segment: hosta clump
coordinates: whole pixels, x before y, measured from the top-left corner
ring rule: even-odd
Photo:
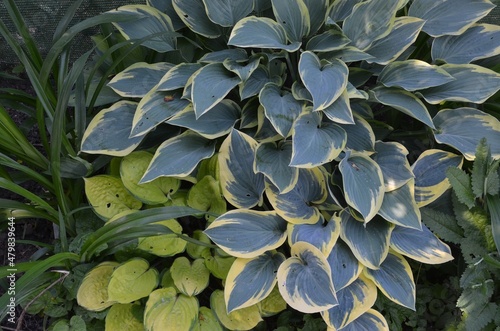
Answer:
[[[372,309],[378,290],[394,302],[414,310],[415,286],[408,258],[425,263],[440,264],[452,259],[450,249],[421,222],[420,208],[438,199],[449,187],[445,169],[462,167],[464,157],[473,160],[476,143],[484,136],[490,141],[493,158],[500,155],[500,122],[474,105],[482,103],[487,110],[489,100],[500,88],[500,75],[476,61],[498,55],[499,26],[476,23],[494,7],[489,1],[407,1],[401,0],[335,1],[283,0],[229,1],[176,0],[121,7],[116,11],[136,14],[137,21],[115,23],[125,38],[150,38],[142,45],[159,53],[160,63],[138,63],[117,74],[108,85],[125,99],[102,111],[88,126],[82,146],[83,152],[127,157],[154,130],[166,134],[137,185],[146,185],[165,178],[181,180],[180,188],[202,182],[206,160],[216,160],[216,172],[211,175],[211,195],[203,209],[222,215],[208,222],[204,234],[235,260],[225,278],[224,292],[212,293],[212,307],[221,323],[229,329],[251,329],[259,320],[228,319],[220,310],[254,317],[260,303],[277,290],[290,307],[305,313],[319,312],[330,329],[388,329],[383,315]],[[410,128],[423,128],[427,141],[439,148],[414,151],[421,156],[410,166],[407,148],[397,139]],[[168,199],[184,204],[172,194]],[[394,134],[392,124],[402,131]]]

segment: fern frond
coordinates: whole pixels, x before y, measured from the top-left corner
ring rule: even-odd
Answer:
[[[457,168],[451,167],[447,169],[446,174],[451,184],[456,195],[460,202],[466,205],[469,209],[475,207],[475,196],[472,189],[471,184],[471,178],[464,170]]]

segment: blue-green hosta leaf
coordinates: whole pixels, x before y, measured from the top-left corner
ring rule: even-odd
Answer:
[[[240,78],[229,71],[220,63],[214,63],[207,65],[198,71],[193,75],[192,92],[192,99],[195,113],[198,118],[213,107],[223,99],[229,92],[232,89],[241,82]]]
[[[378,214],[388,221],[400,226],[421,230],[421,214],[414,197],[414,179],[410,179],[406,184],[399,188],[389,192],[385,192],[383,202]]]
[[[364,0],[336,0],[338,1],[333,1],[333,2],[329,8],[329,10],[328,14],[332,21],[337,22],[342,21],[351,14],[352,11],[355,5],[363,1]]]
[[[250,16],[242,19],[235,25],[231,33],[228,43],[228,45],[252,48],[259,48],[282,49],[291,52],[297,51],[301,44],[301,42],[292,42],[291,44],[287,44],[286,32],[280,24],[270,18]]]
[[[331,105],[321,111],[332,121],[341,124],[355,124],[355,123],[350,105],[348,92],[346,87],[346,90],[340,95],[338,99],[334,101]]]
[[[116,93],[123,97],[135,97],[140,98],[146,95],[162,78],[174,65],[165,62],[150,64],[143,62],[139,62],[130,66],[115,76],[113,78],[108,84]]]
[[[422,30],[431,36],[436,37],[444,35],[458,35],[464,32],[470,26],[489,13],[495,6],[488,0],[456,0],[452,1],[442,0],[437,1],[433,0],[418,0],[413,1],[409,9],[408,15],[420,18],[426,20]]]
[[[369,48],[373,42],[386,36],[390,32],[394,22],[396,12],[399,7],[401,0],[370,0],[355,5],[350,15],[344,20],[342,29],[347,37],[352,41],[352,45],[363,51]]]
[[[253,172],[253,167],[255,155],[257,148],[257,142],[249,136],[234,129],[233,129],[225,140],[220,148],[219,155],[220,179],[223,193],[227,201],[239,208],[250,208],[256,205],[261,201],[263,192],[265,188],[264,181],[264,174]]]
[[[219,217],[210,224],[204,232],[209,238],[228,254],[232,256],[244,258],[253,258],[258,256],[265,252],[278,248],[286,241],[286,221],[279,216],[273,211],[258,211],[241,209],[239,210],[231,210]]]
[[[202,67],[199,63],[181,63],[171,68],[161,79],[158,84],[156,88],[157,91],[171,91],[185,87],[190,77],[198,70]]]
[[[345,130],[335,123],[321,121],[322,114],[313,112],[314,113],[304,113],[295,121],[293,137],[293,152],[290,166],[302,168],[311,168],[331,161],[339,155],[346,145],[347,137]]]
[[[400,87],[408,91],[413,91],[441,85],[452,81],[455,79],[443,69],[438,66],[429,64],[423,61],[410,59],[405,61],[396,61],[391,63],[384,67],[384,68],[378,77],[378,82],[379,82],[388,87]]]
[[[278,76],[272,76],[266,66],[260,64],[252,73],[248,79],[239,85],[240,98],[243,100],[258,94],[267,83],[273,83],[278,85],[282,85],[282,79]]]
[[[486,138],[491,151],[492,157],[496,159],[500,158],[500,123],[498,119],[488,114],[473,108],[464,107],[455,109],[445,109],[441,111],[435,116],[434,120],[437,130],[433,133],[437,142],[449,145],[457,149],[464,155],[467,160],[474,160],[476,148],[482,138]]]
[[[382,171],[384,179],[385,190],[386,192],[394,190],[406,184],[410,179],[414,178],[410,165],[406,157],[408,155],[408,151],[402,144],[395,142],[387,142],[377,141],[375,144],[375,153],[371,156],[377,164],[378,164]]]
[[[415,197],[418,207],[422,207],[432,202],[442,195],[451,186],[446,176],[446,171],[448,167],[461,167],[464,158],[455,154],[435,149],[431,149],[423,152],[411,167],[415,177]]]
[[[113,24],[127,40],[141,39],[156,34],[157,36],[143,42],[142,45],[158,52],[167,52],[177,49],[177,43],[176,36],[180,36],[174,32],[174,28],[170,17],[153,7],[145,5],[127,5],[118,8],[116,12],[125,12],[134,15],[135,19],[122,22],[115,22]]]
[[[283,138],[274,128],[274,127],[267,117],[265,115],[264,107],[260,104],[256,110],[258,123],[256,132],[254,133],[253,138],[261,143],[270,142],[276,142],[282,140]]]
[[[296,100],[291,93],[280,89],[279,85],[268,83],[264,87],[259,94],[259,98],[260,102],[264,108],[266,116],[273,125],[277,132],[284,137],[288,137],[292,129],[292,127],[296,119],[300,114],[302,110],[302,103]]]
[[[292,224],[313,224],[319,221],[321,215],[318,208],[312,204],[320,204],[326,200],[328,193],[326,186],[326,179],[322,171],[318,168],[310,169],[299,169],[299,178],[292,190],[286,193],[280,194],[278,189],[272,185],[267,185],[266,190],[266,194],[275,211],[282,217]]]
[[[262,321],[258,305],[254,305],[234,311],[228,314],[228,310],[225,303],[224,294],[222,290],[214,290],[210,297],[210,307],[215,313],[220,323],[226,328],[230,330],[251,330],[256,327],[258,323]]]
[[[364,52],[353,46],[346,46],[338,50],[328,52],[323,54],[319,54],[321,58],[332,60],[336,59],[341,60],[346,63],[361,61],[366,60],[368,61],[374,58],[369,54]]]
[[[500,89],[500,74],[486,68],[472,64],[464,64],[460,65],[452,64],[445,64],[440,67],[450,74],[455,80],[439,86],[418,91],[428,103],[437,104],[446,101],[457,101],[477,103],[483,103]]]
[[[378,269],[389,253],[389,246],[391,234],[394,225],[380,218],[376,218],[368,223],[362,223],[353,218],[347,210],[341,213],[342,220],[340,237],[350,248],[355,257],[365,266],[372,269]]]
[[[301,54],[299,62],[299,73],[303,83],[311,94],[313,99],[313,111],[321,110],[332,104],[343,92],[347,85],[349,71],[345,63],[337,59],[332,59],[332,61],[320,60],[314,53],[307,51]]]
[[[167,123],[174,125],[191,129],[207,139],[214,139],[225,135],[229,133],[237,121],[240,119],[241,111],[238,105],[233,100],[225,99],[219,103],[198,118],[197,117],[191,104],[170,119]]]
[[[339,169],[342,175],[343,181],[343,188],[346,202],[355,209],[360,212],[366,225],[377,213],[381,207],[384,196],[385,189],[383,176],[380,168],[377,163],[364,154],[348,150],[344,158],[339,164]]]
[[[389,331],[389,327],[387,322],[383,315],[377,311],[373,309],[369,309],[368,311],[359,317],[343,328],[342,327],[341,331]]]
[[[307,7],[309,16],[310,26],[309,36],[315,35],[316,33],[323,24],[325,20],[329,2],[328,0],[303,0],[303,1]]]
[[[108,300],[123,303],[129,303],[147,296],[157,287],[159,280],[158,270],[149,267],[149,263],[145,260],[141,258],[134,258],[122,264],[115,269],[112,274],[108,286]]]
[[[196,166],[201,160],[209,158],[215,153],[215,143],[189,130],[182,134],[167,140],[159,146],[149,167],[141,180],[141,183],[149,182],[159,177],[166,176],[171,177],[175,176],[180,177],[184,177],[189,175],[194,170]]]
[[[261,59],[259,56],[259,58],[253,59],[247,64],[240,64],[239,62],[232,60],[227,59],[223,63],[224,67],[228,70],[234,73],[240,78],[241,82],[243,82],[247,80],[258,67]]]
[[[369,310],[374,304],[377,298],[377,287],[373,282],[361,274],[355,281],[348,286],[336,292],[337,297],[339,304],[336,306],[320,313],[328,326],[337,330],[341,329]]]
[[[403,256],[397,253],[390,253],[377,270],[373,270],[366,268],[364,270],[365,275],[374,282],[385,296],[396,303],[405,307],[415,310],[415,305],[416,295],[415,284],[413,278],[413,273],[410,266]]]
[[[239,63],[248,61],[248,57],[247,53],[244,49],[236,48],[231,49],[225,49],[218,51],[211,52],[207,53],[201,57],[198,61],[200,63],[208,63],[206,64],[215,63],[224,63],[227,59]]]
[[[292,84],[292,88],[291,90],[292,94],[296,100],[308,101],[312,103],[312,97],[308,90],[305,87],[300,81],[296,81]]]
[[[348,45],[351,41],[345,36],[340,28],[336,27],[337,28],[330,29],[322,33],[311,38],[308,42],[306,48],[308,51],[319,52],[327,52],[332,51],[339,50]]]
[[[224,295],[228,313],[230,313],[235,310],[251,306],[263,300],[271,293],[277,282],[276,274],[280,265],[285,261],[285,256],[280,253],[265,252],[265,253],[254,258],[237,258],[233,263],[226,279]]]
[[[328,263],[325,257],[319,249],[308,243],[304,242],[297,242],[291,248],[291,257],[281,264],[278,270],[277,276],[279,289],[282,296],[291,307],[299,311],[306,313],[316,313],[333,307],[338,304],[331,278],[331,271]]]
[[[186,257],[182,256],[175,259],[169,270],[176,288],[182,293],[188,296],[193,297],[200,293],[208,286],[209,282],[210,272],[205,266],[204,259],[196,259],[191,263]]]
[[[354,125],[348,124],[338,124],[343,128],[347,134],[346,148],[351,149],[357,151],[365,151],[370,153],[374,151],[375,139],[375,135],[371,126],[365,119],[358,115],[354,114]]]
[[[333,217],[325,223],[324,217],[320,217],[319,221],[314,224],[298,224],[288,223],[287,229],[288,235],[288,242],[290,247],[294,244],[301,241],[309,243],[318,248],[325,256],[329,256],[329,255],[337,240],[340,234],[340,218],[336,217]]]
[[[137,103],[126,101],[119,101],[110,107],[102,110],[95,116],[89,124],[83,136],[82,140],[81,151],[90,154],[100,154],[116,156],[125,156],[132,152],[141,142],[144,136],[134,137],[129,137],[132,127],[133,118],[137,107]]]
[[[433,40],[431,53],[433,61],[444,61],[448,63],[459,64],[467,64],[473,61],[494,56],[500,54],[500,26],[489,24],[476,24],[467,29],[465,32],[457,36],[442,36]]]
[[[206,12],[204,4],[202,0],[172,0],[174,10],[187,27],[196,33],[209,38],[217,38],[221,33],[221,28],[210,20]]]
[[[308,7],[306,5],[303,0],[290,0],[286,1],[278,0],[272,0],[273,12],[277,22],[281,25],[285,32],[289,41],[294,42],[301,43],[303,38],[309,34],[310,30],[310,20]]]
[[[156,8],[164,13],[165,13],[171,18],[173,26],[176,31],[186,26],[184,24],[182,21],[177,15],[174,9],[173,5],[171,1],[157,0],[146,0],[146,3],[151,6]]]
[[[256,151],[254,165],[255,172],[263,173],[278,189],[281,195],[293,189],[298,180],[299,172],[298,168],[289,166],[292,155],[292,143],[289,141],[277,144],[272,142],[264,143],[259,145]]]
[[[441,264],[453,260],[451,253],[450,247],[438,238],[424,225],[422,225],[422,230],[405,227],[396,226],[391,235],[390,247],[395,251],[401,254],[420,262],[428,264]]]
[[[362,272],[363,266],[354,255],[348,245],[339,238],[327,258],[332,272],[332,279],[335,289],[339,291],[354,282]]]
[[[374,42],[366,52],[370,54],[372,58],[366,61],[370,63],[373,62],[380,64],[385,65],[395,60],[416,41],[417,37],[425,22],[424,20],[413,17],[404,16],[396,18],[392,31],[388,35]]]
[[[253,9],[253,1],[241,0],[203,0],[206,10],[207,15],[211,21],[221,26],[226,27],[231,27],[235,25],[238,21],[248,15]]]
[[[389,88],[382,86],[378,86],[372,90],[374,98],[381,103],[396,109],[404,113],[405,114],[414,118],[425,124],[431,128],[435,128],[431,117],[427,110],[427,109],[423,102],[410,92],[394,87]]]
[[[352,83],[348,82],[346,89],[347,90],[347,94],[349,99],[360,99],[367,100],[370,98],[369,97],[368,93],[363,90],[356,89],[356,88]]]

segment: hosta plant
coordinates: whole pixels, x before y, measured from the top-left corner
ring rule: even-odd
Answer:
[[[319,313],[330,330],[389,329],[383,316],[372,307],[379,294],[409,309],[415,308],[415,285],[408,259],[435,265],[452,260],[451,249],[430,231],[421,219],[421,208],[435,201],[451,186],[445,173],[448,168],[461,168],[464,160],[474,160],[476,144],[486,136],[494,160],[500,157],[500,121],[489,113],[496,111],[495,94],[500,89],[500,75],[492,69],[499,52],[500,26],[478,23],[494,7],[489,1],[355,0],[228,1],[189,0],[149,1],[144,5],[122,6],[115,11],[137,18],[114,25],[126,39],[150,38],[141,44],[156,53],[149,61],[136,63],[114,76],[108,85],[123,98],[100,112],[88,125],[82,143],[82,153],[111,155],[121,159],[120,176],[86,178],[88,199],[101,217],[108,220],[121,212],[137,214],[134,210],[174,204],[190,206],[208,214],[195,235],[217,244],[220,253],[235,258],[227,274],[222,274],[223,288],[211,292],[210,304],[218,323],[231,330],[249,330],[270,313],[266,308],[268,298],[283,299],[290,307],[304,313]],[[169,314],[181,314],[190,322],[198,317],[197,286],[178,285],[175,280],[150,293],[144,308],[144,324],[147,330],[157,329]],[[121,267],[106,264],[88,274],[105,272],[110,282],[103,287],[110,303],[132,305],[137,296],[123,301],[109,299],[113,276]],[[191,270],[200,263],[178,256],[167,268],[172,278],[180,266]],[[199,184],[205,188],[198,193],[202,205],[193,206],[188,197]],[[205,267],[213,255],[203,255]],[[101,192],[94,201],[92,191]],[[174,224],[181,231],[181,221]]]

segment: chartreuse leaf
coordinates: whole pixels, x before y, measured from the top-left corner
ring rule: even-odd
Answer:
[[[187,242],[183,239],[178,237],[176,234],[182,234],[182,226],[174,219],[170,219],[163,221],[158,222],[155,224],[160,224],[165,226],[170,229],[174,233],[165,234],[156,236],[142,237],[138,238],[138,244],[137,248],[148,252],[157,256],[166,257],[175,255],[184,251],[186,247]]]
[[[114,269],[120,264],[116,262],[102,262],[87,273],[84,278],[78,290],[76,298],[79,306],[91,311],[101,311],[116,303],[108,299],[108,284]]]
[[[189,256],[193,259],[203,258],[207,257],[211,255],[209,247],[204,246],[194,243],[189,242],[186,246],[186,251]],[[191,237],[196,240],[202,242],[206,244],[211,244],[210,238],[199,229],[194,231]]]
[[[222,280],[226,279],[228,273],[235,259],[234,257],[224,257],[216,255],[214,256],[209,256],[205,257],[205,265],[210,271],[213,276]]]
[[[338,330],[343,328],[348,325],[353,321],[366,312],[374,305],[377,297],[377,288],[373,282],[362,274],[355,280],[355,281],[346,287],[336,292],[337,297],[339,304],[325,311],[321,312],[321,315],[328,326]]]
[[[283,311],[287,308],[287,303],[282,297],[279,291],[278,286],[274,286],[274,287],[268,296],[258,303],[259,309],[262,317],[268,317],[273,316]]]
[[[141,39],[148,36],[157,35],[143,42],[142,45],[161,53],[171,51],[177,49],[177,44],[176,37],[180,35],[175,32],[170,17],[153,7],[145,5],[126,5],[118,8],[117,12],[127,13],[135,16],[136,19],[119,22],[113,22],[113,24],[127,40]]]
[[[414,196],[414,179],[412,179],[401,187],[395,190],[385,193],[383,202],[378,214],[388,221],[401,226],[421,230],[421,215]]]
[[[133,195],[144,203],[153,205],[167,202],[170,196],[176,192],[180,186],[180,180],[174,178],[162,177],[150,182],[142,184],[138,184],[153,158],[153,154],[145,151],[137,151],[128,155],[121,160],[120,167],[120,176],[125,187]]]
[[[345,130],[337,124],[330,122],[322,122],[322,114],[318,112],[305,112],[299,116],[295,122],[292,142],[293,144],[293,151],[290,166],[301,168],[312,168],[329,162],[336,158],[342,151],[346,145],[348,139]]]
[[[141,98],[145,96],[162,78],[173,66],[172,64],[164,62],[150,64],[143,62],[138,62],[130,66],[116,75],[108,84],[116,93],[123,97],[127,97],[132,98],[132,97]]]
[[[313,313],[323,311],[338,305],[338,303],[332,281],[330,267],[325,257],[319,249],[308,243],[304,242],[297,242],[291,248],[291,257],[281,264],[278,270],[277,276],[279,289],[282,296],[291,307],[299,311],[306,313]]]
[[[327,11],[329,2],[328,0],[303,0],[303,1],[307,7],[310,24],[309,36],[313,36],[319,29],[323,25]]]
[[[382,204],[384,197],[385,187],[382,172],[377,163],[364,154],[348,150],[339,165],[339,169],[342,175],[343,181],[343,186],[346,202],[360,213],[363,217],[365,223],[367,223],[376,215]],[[364,189],[360,190],[361,186]]]
[[[372,155],[373,160],[378,164],[382,172],[384,180],[385,189],[386,193],[401,187],[414,177],[409,163],[406,157],[408,154],[408,150],[401,144],[397,142],[387,142],[377,141],[375,144],[375,151],[377,152]]]
[[[363,266],[354,255],[348,245],[340,239],[338,239],[327,257],[327,260],[330,266],[332,274],[332,280],[335,290],[339,291],[349,285],[356,280],[362,271]]]
[[[437,38],[433,40],[431,53],[433,61],[443,61],[447,63],[460,64],[466,64],[479,59],[491,57],[500,54],[500,26],[489,24],[475,24],[458,36],[452,36],[448,35]]]
[[[320,217],[319,221],[314,224],[298,224],[288,223],[287,229],[289,246],[301,241],[310,243],[319,249],[326,256],[328,256],[333,248],[340,234],[340,217],[333,217],[327,222],[325,222],[324,218]]]
[[[355,257],[364,265],[372,269],[378,269],[389,253],[389,244],[391,235],[394,225],[378,217],[368,223],[362,223],[353,218],[347,210],[341,213],[342,220],[340,237],[350,248]]]
[[[84,178],[85,186],[85,193],[89,202],[92,206],[95,212],[101,217],[105,219],[109,219],[114,216],[124,211],[133,210],[138,210],[142,207],[142,203],[129,193],[119,178],[107,175],[98,175],[90,178]]]
[[[172,2],[174,9],[177,14],[187,27],[196,33],[208,38],[217,38],[221,33],[220,27],[209,19],[204,4],[202,0],[172,0]]]
[[[119,101],[110,107],[102,110],[96,115],[89,124],[83,136],[82,140],[81,151],[90,154],[101,154],[115,156],[125,156],[134,150],[142,140],[144,136],[136,137],[129,137],[132,127],[132,123],[137,106],[137,103],[126,101]]]
[[[229,203],[239,208],[250,208],[260,203],[264,189],[264,175],[253,171],[254,156],[257,148],[257,142],[249,136],[234,129],[233,129],[221,146],[219,152],[219,164],[221,185],[224,196]]]
[[[112,306],[108,312],[106,316],[105,323],[105,331],[121,331],[125,330],[136,331],[143,331],[144,327],[142,319],[143,313],[143,308],[139,303],[119,304],[117,303]]]
[[[346,148],[351,149],[357,151],[365,151],[370,153],[374,151],[375,139],[375,135],[371,126],[365,119],[355,113],[353,117],[354,121],[354,125],[350,124],[339,124],[344,130],[347,134]]]
[[[230,313],[227,312],[223,291],[219,290],[212,291],[210,298],[210,306],[215,313],[219,321],[222,325],[230,330],[252,330],[262,319],[259,310],[258,305],[249,306]]]
[[[463,170],[458,168],[448,168],[446,172],[447,177],[450,182],[457,197],[460,202],[466,205],[471,209],[475,206],[475,196],[472,190],[471,184],[471,180],[470,175]]]
[[[333,2],[329,8],[329,14],[328,14],[332,21],[336,22],[343,21],[346,17],[350,15],[355,5],[363,1],[361,0],[336,0],[338,1],[333,1]]]
[[[164,75],[158,83],[156,87],[156,91],[171,91],[185,87],[190,77],[198,70],[202,67],[200,63],[182,63],[173,67],[166,73]]]
[[[313,111],[323,110],[333,103],[343,92],[347,85],[349,71],[345,63],[337,59],[332,59],[331,61],[321,60],[312,52],[306,51],[301,54],[299,62],[299,73],[303,83],[312,96],[313,100]]]
[[[363,272],[367,277],[373,281],[384,295],[392,301],[405,307],[415,310],[415,305],[416,295],[415,284],[413,278],[413,274],[410,266],[403,256],[397,253],[390,253],[377,270],[365,268]]]
[[[216,316],[214,312],[210,309],[204,306],[199,308],[198,319],[197,323],[194,328],[194,330],[199,331],[223,331],[222,327],[218,321]]]
[[[328,193],[326,186],[326,179],[322,171],[318,168],[310,169],[299,169],[299,177],[297,182],[291,191],[280,194],[278,189],[271,184],[266,186],[266,194],[270,202],[277,214],[284,218],[288,222],[296,224],[313,224],[317,223],[321,215],[318,209],[314,204],[321,204],[326,200]]]
[[[251,306],[261,301],[269,295],[277,283],[276,274],[280,265],[285,259],[284,255],[276,252],[274,253],[268,251],[257,257],[248,259],[242,258],[237,258],[232,265],[226,278],[224,295],[228,313],[243,308]]]
[[[303,0],[289,0],[291,1],[272,0],[272,4],[273,12],[277,22],[282,26],[285,31],[289,41],[301,43],[303,38],[309,34],[311,25],[308,8]]]
[[[200,161],[204,159],[209,158],[215,153],[215,146],[214,142],[203,137],[192,131],[189,130],[184,133],[167,140],[159,146],[146,172],[141,180],[141,183],[147,183],[159,177],[166,176],[170,177],[174,176],[183,177],[188,176],[195,168]]]
[[[253,9],[253,1],[241,0],[203,0],[206,10],[207,15],[211,21],[221,26],[225,27],[229,27],[233,26],[241,19],[247,16]]]
[[[461,167],[463,161],[462,157],[452,153],[435,149],[431,149],[423,152],[412,166],[412,170],[415,176],[415,199],[417,203],[417,206],[422,207],[434,201],[446,191],[451,186],[446,176],[446,170],[450,167]]]
[[[264,174],[269,181],[278,188],[280,194],[286,193],[293,189],[298,180],[299,174],[298,168],[289,166],[292,155],[292,142],[286,141],[277,144],[273,142],[263,143],[258,146],[255,154],[254,167],[255,171]]]
[[[447,262],[453,260],[451,253],[450,247],[439,239],[423,224],[421,230],[398,226],[395,227],[391,235],[390,246],[394,251],[420,262],[428,264],[438,264]]]
[[[206,267],[203,259],[195,259],[192,263],[185,257],[177,257],[170,268],[171,276],[177,289],[182,293],[188,296],[193,297],[200,293],[208,286],[209,280],[210,272]]]
[[[489,195],[486,197],[486,201],[488,209],[491,219],[491,228],[493,239],[499,253],[500,253],[500,195],[497,194],[493,196]]]
[[[383,315],[377,311],[373,309],[369,309],[368,311],[353,321],[342,329],[342,331],[389,331],[389,327],[387,322]]]
[[[200,180],[189,190],[187,198],[187,205],[195,209],[203,211],[208,211],[212,213],[219,214],[225,213],[227,208],[226,203],[222,196],[220,189],[220,183],[211,176],[207,175]]]
[[[488,0],[461,0],[451,1],[442,0],[438,1],[430,0],[418,0],[412,2],[408,14],[411,16],[418,17],[425,20],[423,31],[434,37],[438,37],[444,35],[458,35],[464,32],[467,28],[480,19],[488,14],[495,6]]]
[[[455,109],[445,109],[441,111],[433,118],[437,129],[434,133],[436,141],[453,147],[460,151],[467,160],[474,160],[476,148],[482,138],[486,138],[491,152],[492,157],[496,159],[500,158],[500,121],[493,116],[473,108],[464,107]]]
[[[146,331],[163,330],[167,331],[190,330],[198,323],[198,318],[199,306],[196,297],[189,297],[182,294],[178,295],[173,287],[168,287],[155,290],[150,294],[145,306],[144,317],[144,327]]]

